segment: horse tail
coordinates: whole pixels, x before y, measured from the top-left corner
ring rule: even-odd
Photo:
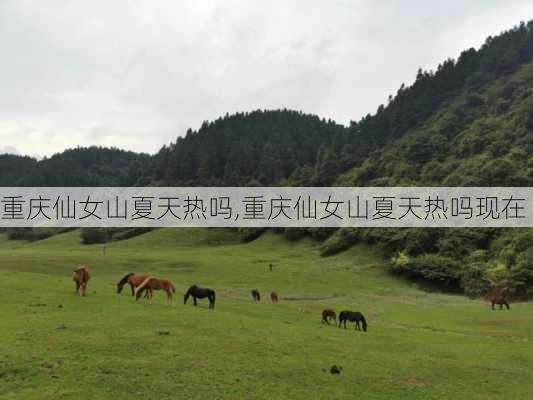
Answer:
[[[367,323],[365,318],[361,313],[361,318],[363,331],[367,332]]]
[[[152,278],[153,277],[149,276],[145,278],[141,283],[135,290],[135,297],[138,298],[138,296],[148,283]]]

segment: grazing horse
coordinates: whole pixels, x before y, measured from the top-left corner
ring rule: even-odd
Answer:
[[[152,294],[152,290],[164,290],[167,295],[167,304],[169,305],[173,303],[173,295],[176,291],[174,285],[170,281],[157,278],[153,277],[146,277],[139,285],[135,290],[135,302],[140,298],[142,291],[147,290],[151,293],[149,297],[151,303]]]
[[[360,322],[362,323],[362,327],[363,331],[367,332],[367,323],[365,318],[362,313],[358,312],[348,311],[342,311],[339,315],[339,327],[340,329],[342,322],[344,325],[345,330],[346,328],[346,321],[356,322],[355,328],[356,330],[360,330]]]
[[[73,271],[72,278],[76,285],[76,293],[78,293],[82,296],[86,295],[87,284],[91,277],[91,275],[88,267],[84,265],[80,265]],[[81,287],[81,292],[80,290]]]
[[[259,302],[260,300],[260,293],[257,289],[253,289],[251,292],[251,294],[255,302]]]
[[[493,297],[490,299],[491,303],[491,307],[493,311],[495,309],[495,305],[499,305],[501,310],[502,309],[503,309],[504,304],[509,311],[510,307],[510,306],[505,297],[501,295]]]
[[[491,303],[491,307],[493,311],[495,309],[495,305],[499,305],[501,310],[505,304],[507,309],[510,309],[510,305],[507,301],[507,295],[506,297],[505,293],[507,290],[507,288],[503,286],[494,286],[490,291],[488,295],[488,299]]]
[[[129,273],[123,277],[117,284],[117,293],[119,294],[122,292],[123,288],[126,284],[129,284],[131,288],[131,295],[134,296],[135,294],[135,288],[139,286],[148,276],[144,275],[137,275],[133,273]],[[152,293],[149,287],[145,292],[145,297],[151,297]]]
[[[333,320],[336,324],[336,314],[334,310],[330,309],[324,309],[322,313],[322,323],[330,324],[330,320]]]
[[[205,288],[201,288],[196,285],[192,285],[187,291],[184,296],[184,304],[186,304],[190,295],[193,299],[194,306],[197,306],[197,298],[203,299],[207,297],[209,301],[209,308],[212,309],[215,307],[215,292],[213,289]]]
[[[272,303],[278,303],[279,299],[279,297],[277,293],[275,292],[271,292],[271,295],[270,295]]]

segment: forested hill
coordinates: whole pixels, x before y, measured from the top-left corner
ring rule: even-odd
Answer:
[[[96,147],[69,150],[40,161],[25,157],[0,155],[0,182],[3,186],[30,185],[72,186],[187,185],[282,185],[305,186],[337,185],[360,186],[414,185],[457,186],[533,186],[533,20],[488,39],[480,49],[467,49],[455,60],[447,59],[434,71],[418,71],[415,82],[409,86],[401,85],[397,93],[373,115],[368,115],[347,127],[296,111],[281,110],[241,113],[206,122],[196,131],[190,131],[152,156]],[[323,255],[332,254],[360,241],[379,246],[390,259],[393,271],[461,290],[473,295],[482,294],[495,284],[505,287],[518,296],[533,296],[533,230],[446,229],[341,229],[332,234],[323,244]],[[289,237],[311,234],[324,240],[332,231],[290,231]]]
[[[299,112],[286,110],[266,111],[258,111],[229,115],[212,122],[205,122],[198,131],[189,130],[183,138],[178,138],[175,144],[163,147],[153,158],[150,173],[144,180],[145,184],[233,186],[244,185],[270,185],[282,182],[298,167],[314,164],[321,149],[328,148],[338,141],[344,141],[349,131],[341,125]]]
[[[334,185],[531,185],[533,181],[531,164],[533,120],[533,22],[518,26],[495,37],[489,37],[481,48],[465,50],[456,60],[448,59],[438,66],[436,71],[418,71],[416,80],[409,88],[402,84],[395,96],[390,96],[386,105],[380,106],[374,115],[368,115],[347,127],[300,112],[287,110],[257,111],[227,115],[212,122],[206,122],[196,131],[191,130],[153,156],[97,147],[72,149],[37,162],[32,158],[0,155],[0,184],[5,185],[226,185]]]
[[[152,156],[119,150],[97,147],[71,149],[39,161],[31,158],[11,155],[0,155],[0,184],[4,186],[47,186],[108,186],[163,185],[171,186],[200,185],[224,186],[237,185],[267,185],[278,184],[290,176],[297,167],[314,164],[323,149],[328,149],[337,141],[345,141],[348,129],[339,124],[300,112],[285,110],[257,111],[227,115],[212,122],[205,122],[198,131],[189,130],[184,137],[179,137],[176,142],[164,147],[156,154]]]
[[[150,156],[146,154],[139,154],[112,148],[91,147],[70,149],[39,161],[32,158],[12,155],[0,155],[0,185],[5,186],[133,186],[139,181],[150,164]]]

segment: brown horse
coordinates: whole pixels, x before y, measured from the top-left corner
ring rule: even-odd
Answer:
[[[493,287],[491,291],[489,292],[488,299],[491,303],[491,307],[493,311],[495,309],[495,305],[499,305],[502,310],[504,305],[505,305],[507,309],[510,309],[510,306],[507,300],[505,293],[508,290],[504,287],[500,286],[495,286],[497,287]]]
[[[257,289],[253,289],[251,292],[252,297],[255,302],[259,302],[260,300],[260,293]]]
[[[493,311],[495,309],[495,305],[499,305],[501,310],[502,309],[503,309],[504,304],[509,311],[510,307],[510,306],[506,299],[503,295],[501,295],[493,297],[490,299],[491,303],[491,307]]]
[[[279,299],[279,297],[277,293],[275,292],[271,292],[271,295],[270,295],[272,303],[278,303]]]
[[[78,293],[82,296],[86,295],[87,284],[91,277],[91,275],[88,267],[84,265],[80,265],[73,271],[72,278],[76,285],[76,293]],[[80,290],[81,287],[81,292]]]
[[[322,313],[322,323],[330,324],[330,320],[333,320],[335,323],[336,325],[336,314],[334,310],[330,309],[324,309]]]
[[[154,290],[164,290],[167,295],[167,304],[173,304],[173,295],[176,291],[174,285],[170,281],[157,278],[153,277],[146,277],[143,281],[135,290],[135,302],[140,298],[142,291],[147,290],[150,292],[149,300],[151,301],[153,293],[151,292]]]
[[[122,292],[123,288],[126,284],[129,284],[131,288],[131,295],[134,296],[135,294],[135,288],[139,286],[148,276],[146,275],[137,275],[133,273],[129,273],[123,277],[117,284],[117,293],[119,294]],[[149,287],[145,292],[145,297],[152,297],[152,292]]]

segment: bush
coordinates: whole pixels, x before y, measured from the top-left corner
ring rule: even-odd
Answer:
[[[357,229],[341,228],[332,235],[324,242],[322,244],[320,248],[320,255],[324,257],[325,256],[330,256],[338,253],[347,249],[352,245],[356,243],[360,240],[360,236]]]
[[[80,230],[80,234],[83,244],[89,244],[104,243],[108,242],[111,238],[111,230],[108,228],[83,228]]]
[[[306,232],[305,228],[286,228],[284,231],[284,236],[287,240],[292,241],[296,241],[301,239],[305,236],[307,232]]]
[[[462,268],[460,280],[460,286],[464,293],[471,297],[479,297],[487,293],[491,286],[490,282],[487,278],[486,273],[488,268],[486,264],[482,262],[473,262],[475,263],[467,264]]]
[[[239,234],[242,242],[250,242],[256,239],[263,234],[266,230],[266,228],[247,228],[243,227],[238,229]]]
[[[140,227],[138,228],[134,228],[122,230],[122,229],[117,232],[112,232],[111,235],[111,240],[116,241],[125,240],[144,234],[154,229],[152,228],[144,227]]]
[[[66,231],[65,229],[51,228],[7,228],[7,236],[8,240],[24,240],[33,241],[42,240],[50,237],[56,234]]]
[[[455,260],[435,254],[425,254],[415,257],[408,257],[405,253],[401,253],[391,260],[391,268],[393,272],[412,278],[422,279],[449,288],[458,288],[460,279],[460,266]]]

